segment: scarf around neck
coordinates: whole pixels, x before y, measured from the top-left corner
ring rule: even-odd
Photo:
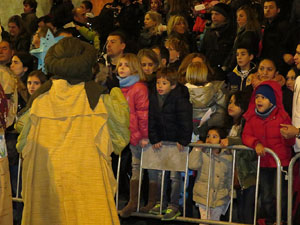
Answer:
[[[139,75],[138,74],[136,75],[131,75],[127,77],[123,78],[119,76],[116,77],[119,79],[120,87],[122,88],[131,86],[139,81],[140,79]]]
[[[264,112],[262,113],[258,112],[258,111],[255,107],[255,113],[260,117],[264,119],[266,119],[272,112],[276,107],[276,105],[273,105],[273,106]]]

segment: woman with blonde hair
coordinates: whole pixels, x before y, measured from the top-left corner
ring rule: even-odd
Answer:
[[[224,125],[225,112],[226,102],[226,97],[222,90],[223,85],[225,81],[209,81],[209,70],[207,66],[204,62],[194,62],[187,67],[186,78],[187,83],[184,85],[188,88],[190,96],[190,101],[193,106],[193,121],[194,125],[192,141],[193,143],[199,139],[203,141],[205,137],[204,136],[211,127]],[[205,116],[206,118],[209,114],[209,119],[205,121],[200,120]]]
[[[139,41],[139,45],[140,49],[143,48],[149,48],[154,45],[161,44],[161,43],[163,39],[163,30],[165,30],[164,26],[162,24],[162,15],[155,11],[149,11],[145,14],[144,21],[144,27],[140,35]]]
[[[187,20],[183,16],[179,15],[174,15],[170,17],[167,24],[167,31],[168,37],[173,36],[177,37],[177,38],[182,40],[186,42],[189,46],[190,51],[192,51],[194,49],[196,49],[196,45],[195,38],[193,38],[192,34],[189,30],[189,28]]]
[[[258,55],[259,48],[259,44],[261,37],[261,27],[259,22],[257,16],[254,11],[250,6],[244,5],[246,6],[242,6],[237,10],[236,15],[236,19],[238,30],[237,28],[237,33],[231,53],[229,55],[226,60],[225,64],[224,64],[227,70],[228,71],[232,71],[236,65],[236,55],[235,55],[237,47],[241,44],[245,45],[249,48],[253,49],[254,56]]]

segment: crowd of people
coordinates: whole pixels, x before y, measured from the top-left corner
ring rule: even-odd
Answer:
[[[260,155],[259,209],[258,214],[259,224],[273,224],[276,220],[275,202],[276,198],[276,161],[263,149],[270,148],[277,154],[285,172],[293,155],[299,152],[300,138],[299,108],[300,40],[300,2],[279,0],[115,0],[104,5],[99,15],[94,15],[92,2],[85,0],[75,9],[71,0],[53,0],[49,14],[36,18],[37,0],[23,0],[24,13],[9,17],[6,31],[1,25],[0,34],[0,120],[1,124],[0,163],[2,173],[0,185],[5,194],[0,196],[0,224],[14,224],[33,225],[44,224],[116,224],[120,224],[119,217],[126,218],[137,210],[141,154],[143,148],[151,146],[150,151],[162,151],[166,146],[181,152],[192,142],[214,144],[219,144],[223,149],[191,148],[189,155],[189,181],[187,208],[187,216],[193,216],[192,207],[198,207],[201,219],[219,220],[227,213],[230,204],[231,184],[234,178],[235,208],[234,222],[253,224],[257,160]],[[168,221],[176,219],[182,212],[181,194],[182,190],[182,176],[180,172],[171,171],[167,173],[163,205],[160,205],[161,171],[149,169],[144,175],[149,182],[144,187],[147,191],[141,212],[159,215],[162,207],[162,220]],[[128,198],[128,202],[118,215],[114,201],[117,157],[122,152],[120,193]],[[294,222],[300,221],[300,172],[295,170],[295,183]],[[17,193],[18,160],[20,155],[23,161],[22,176],[22,196],[24,204],[11,201],[11,196]],[[237,151],[235,171],[232,175],[233,154],[226,146],[245,144],[256,151]],[[287,222],[287,180],[282,179],[282,221]],[[209,173],[211,177],[207,208],[207,189]]]

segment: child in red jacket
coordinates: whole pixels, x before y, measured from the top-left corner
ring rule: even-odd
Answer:
[[[264,218],[269,222],[275,222],[275,209],[274,205],[275,201],[276,179],[276,163],[272,156],[264,151],[265,147],[272,149],[278,156],[283,167],[287,167],[291,158],[291,146],[295,143],[295,139],[284,139],[280,133],[280,124],[291,124],[291,120],[289,116],[285,111],[282,101],[282,93],[280,85],[275,81],[265,81],[260,84],[253,92],[247,112],[243,115],[246,121],[242,136],[243,143],[256,151],[257,155],[261,156],[260,189],[261,207],[259,215]],[[285,221],[286,219],[287,182],[282,178],[282,217]]]

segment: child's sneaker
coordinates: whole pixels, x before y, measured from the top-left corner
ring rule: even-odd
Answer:
[[[171,207],[173,208],[167,208],[166,212],[162,219],[160,220],[167,221],[173,220],[175,219],[182,214],[180,212],[178,209]]]
[[[150,214],[159,215],[160,215],[160,204],[156,204],[149,212]],[[162,213],[165,213],[166,211],[166,209],[162,209]]]

